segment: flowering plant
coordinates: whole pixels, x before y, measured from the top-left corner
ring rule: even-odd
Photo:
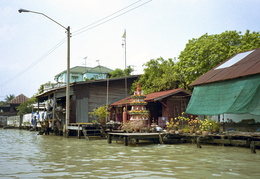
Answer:
[[[205,119],[201,121],[200,129],[203,131],[208,131],[212,130],[213,123],[214,122],[207,119]]]
[[[141,114],[145,115],[149,114],[149,111],[145,110],[132,110],[128,112],[130,115],[135,114]]]
[[[134,120],[130,121],[122,125],[121,129],[127,131],[140,130],[143,126],[144,128],[144,122],[141,120]]]
[[[143,101],[133,101],[135,102],[131,102],[130,105],[147,105],[147,102]]]
[[[177,130],[179,126],[179,122],[174,120],[172,117],[169,122],[166,123],[166,128],[169,130]]]
[[[132,94],[131,98],[134,99],[146,98],[146,96],[144,95],[135,95],[137,94],[133,95]]]
[[[189,127],[191,131],[195,131],[199,130],[200,126],[200,121],[197,116],[195,119],[191,119],[188,123]]]

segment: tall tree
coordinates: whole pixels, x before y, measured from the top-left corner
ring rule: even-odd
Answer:
[[[242,32],[232,31],[226,31],[220,34],[211,35],[205,34],[197,39],[193,38],[187,43],[185,49],[180,53],[179,57],[179,61],[176,65],[176,70],[178,77],[181,82],[182,87],[188,88],[188,85],[196,79],[220,63],[238,53],[245,51],[251,50],[260,47],[260,36],[259,32],[254,32],[250,33],[248,29],[243,36]]]
[[[131,74],[134,70],[131,66],[127,66],[127,68],[123,70],[118,68],[111,72],[110,74],[110,78],[121,77],[128,76],[132,75]]]
[[[14,94],[8,94],[10,95],[6,95],[5,99],[4,99],[6,103],[7,103],[16,97],[15,96]]]
[[[142,66],[146,67],[144,69],[144,73],[140,78],[139,80],[135,82],[132,86],[132,92],[136,87],[136,83],[140,83],[142,86],[142,88],[146,94],[159,91],[172,89],[177,87],[178,86],[178,82],[176,80],[176,75],[174,71],[174,67],[175,63],[172,59],[165,60],[161,57],[156,59],[152,59]]]

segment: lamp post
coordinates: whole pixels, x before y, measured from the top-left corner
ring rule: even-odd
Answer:
[[[70,26],[67,27],[67,28],[56,21],[48,16],[42,13],[28,10],[24,9],[19,9],[18,12],[20,13],[24,12],[28,12],[42,15],[46,17],[57,24],[63,28],[67,31],[67,75],[66,92],[66,109],[65,126],[64,130],[65,134],[64,136],[66,137],[70,136],[68,134],[68,128],[70,113]]]

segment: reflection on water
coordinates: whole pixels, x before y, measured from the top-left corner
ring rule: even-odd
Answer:
[[[96,140],[88,141],[84,139],[70,138],[65,138],[58,136],[54,136],[36,135],[38,133],[21,130],[6,130],[0,129],[0,178],[12,177],[17,178],[117,178],[213,178],[260,178],[259,163],[260,165],[260,152],[258,149],[256,154],[251,154],[249,148],[227,147],[204,145],[201,150],[195,147],[197,146],[192,144],[170,145],[150,145],[126,146],[116,143],[108,144],[106,140]]]

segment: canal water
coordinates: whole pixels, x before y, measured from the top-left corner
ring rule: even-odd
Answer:
[[[58,136],[37,135],[37,132],[32,132],[23,130],[9,129],[0,129],[0,178],[172,178],[184,179],[189,178],[200,178],[204,179],[213,178],[260,178],[260,150],[257,150],[257,154],[251,154],[249,148],[215,146],[209,145],[203,145],[202,148],[198,148],[193,144],[161,145],[155,144],[132,146],[125,146],[121,143],[112,142],[112,144],[108,144],[106,140],[92,140],[88,141],[84,139],[70,138],[66,138]]]

